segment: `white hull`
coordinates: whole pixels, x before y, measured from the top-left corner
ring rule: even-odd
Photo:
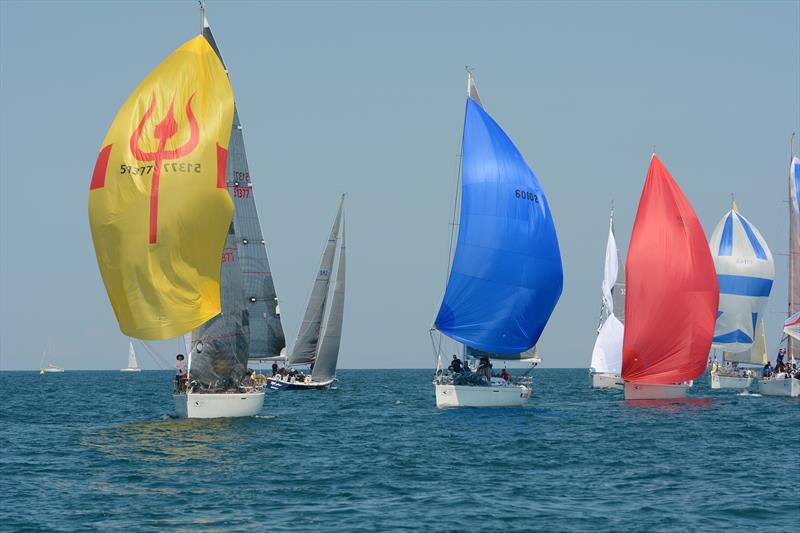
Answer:
[[[591,384],[592,388],[605,388],[622,390],[624,387],[624,382],[618,374],[608,373],[591,373]]]
[[[647,384],[625,381],[624,384],[624,390],[625,400],[652,400],[682,398],[687,397],[688,391],[692,385],[690,384]]]
[[[748,377],[724,376],[715,374],[710,374],[710,389],[737,389],[735,390],[748,389],[752,384],[754,378]]]
[[[124,368],[119,370],[122,372],[139,372],[142,370],[138,368]]]
[[[219,418],[255,416],[261,413],[263,405],[265,393],[262,391],[258,392],[226,393],[205,393],[173,394],[176,412],[179,418]]]
[[[522,385],[498,385],[482,386],[439,384],[435,384],[436,404],[438,408],[457,407],[514,407],[526,404],[531,394],[531,389]]]
[[[758,392],[763,395],[768,396],[795,397],[800,396],[800,380],[793,378],[780,378],[776,379],[760,379],[758,382]]]
[[[64,371],[64,369],[60,368],[46,368],[44,369],[43,369],[45,373],[63,373]]]

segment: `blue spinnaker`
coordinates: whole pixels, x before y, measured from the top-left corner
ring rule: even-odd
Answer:
[[[499,354],[517,354],[529,350],[538,340],[562,292],[563,272],[555,227],[546,197],[536,177],[506,134],[475,100],[467,98],[463,142],[461,210],[457,245],[445,294],[434,326],[444,334],[473,348]]]

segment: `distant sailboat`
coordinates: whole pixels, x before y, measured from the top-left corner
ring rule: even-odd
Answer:
[[[705,370],[714,330],[719,299],[719,292],[713,260],[701,225],[691,205],[658,157],[653,154],[635,220],[626,265],[626,299],[622,370],[626,399],[643,400],[685,397],[693,380],[702,375]]]
[[[136,89],[121,108],[105,139],[92,176],[89,199],[90,222],[99,268],[122,332],[133,338],[167,340],[190,332],[188,360],[188,383],[180,383],[173,397],[178,416],[193,418],[251,416],[262,412],[264,389],[246,379],[250,343],[250,320],[246,299],[253,304],[253,294],[245,296],[233,199],[242,180],[249,182],[249,176],[237,176],[236,152],[228,153],[233,130],[239,128],[230,81],[204,15],[202,33],[168,56]]]
[[[790,165],[789,180],[789,215],[790,235],[789,250],[788,317],[784,324],[784,331],[787,335],[786,341],[787,345],[786,363],[791,367],[800,357],[800,340],[797,334],[800,323],[800,176],[800,158],[793,157]],[[800,396],[800,380],[797,376],[791,377],[787,374],[781,376],[777,375],[769,379],[759,379],[758,384],[758,390],[762,395],[771,396],[796,397]]]
[[[447,285],[431,334],[437,357],[437,366],[434,384],[437,407],[463,407],[520,406],[527,402],[532,392],[528,382],[507,381],[492,374],[490,360],[539,360],[535,353],[535,346],[561,294],[563,282],[563,271],[553,217],[542,187],[520,153],[502,129],[484,109],[472,76],[468,70],[468,80],[460,175],[461,186],[456,198],[456,206],[460,205],[460,217],[454,255],[449,269]],[[447,362],[441,361],[460,350],[466,358],[479,358],[483,361],[477,372],[447,372]],[[449,351],[444,336],[456,344],[454,349]]]
[[[624,277],[624,269],[619,269],[619,254],[617,249],[613,223],[613,208],[610,219],[605,259],[604,277],[602,285],[602,299],[601,322],[592,354],[590,369],[591,384],[593,388],[604,388],[623,389],[623,382],[621,378],[622,356],[622,347],[624,332],[624,327],[622,321],[624,317],[625,282]],[[618,318],[617,312],[621,313]]]
[[[40,362],[40,369],[39,373],[43,375],[47,373],[63,373],[65,368],[57,367],[54,363],[50,362],[47,367],[43,367],[44,361],[52,347],[52,339],[49,339],[47,344],[43,351],[42,356]]]
[[[343,321],[345,285],[345,252],[344,195],[342,195],[335,219],[321,261],[298,334],[287,362],[292,368],[296,365],[310,365],[311,371],[309,377],[302,374],[290,375],[276,375],[268,378],[269,387],[274,390],[299,389],[316,389],[329,387],[335,380]],[[329,293],[337,242],[339,242],[339,254],[335,283],[328,310]],[[322,326],[326,310],[328,315],[324,330]]]
[[[732,202],[731,209],[718,223],[709,242],[715,265],[720,292],[719,306],[712,347],[722,351],[722,363],[712,364],[710,375],[710,385],[712,389],[747,389],[753,381],[750,369],[738,368],[739,364],[761,366],[767,362],[764,342],[763,317],[774,279],[774,263],[772,254],[765,240],[757,228],[739,212],[736,203]]]
[[[128,364],[126,368],[123,368],[119,371],[126,372],[140,372],[141,370],[138,366],[138,364],[135,351],[133,346],[132,341],[129,341]]]

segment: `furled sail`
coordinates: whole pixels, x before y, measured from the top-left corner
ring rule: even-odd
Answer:
[[[694,379],[704,372],[712,340],[719,298],[719,292],[713,260],[701,225],[690,203],[657,156],[653,154],[635,220],[626,265],[627,292],[623,350],[622,376],[625,380],[653,384],[672,384]]]
[[[343,216],[341,234],[341,241],[339,245],[339,256],[336,274],[336,279],[328,317],[311,376],[313,381],[319,382],[335,378],[343,324],[345,289],[345,225]]]
[[[178,48],[144,79],[122,106],[104,140],[92,176],[89,195],[89,218],[99,268],[120,328],[126,335],[143,339],[176,338],[220,313],[220,257],[234,208],[225,187],[225,170],[233,113],[233,93],[222,64],[205,38],[199,35]]]
[[[321,261],[298,334],[288,359],[288,364],[292,365],[299,364],[313,363],[316,357],[326,302],[328,297],[330,280],[334,259],[344,200],[343,195],[340,203]]]
[[[196,382],[202,389],[215,390],[230,390],[236,388],[246,373],[249,350],[249,314],[244,302],[242,280],[239,264],[236,236],[233,223],[231,223],[222,258],[221,279],[222,312],[192,332],[189,371],[189,381]]]
[[[256,206],[253,186],[245,149],[242,127],[235,104],[226,172],[227,186],[235,205],[234,218],[235,233],[238,239],[238,256],[240,269],[243,277],[244,296],[250,319],[250,358],[257,361],[279,358],[286,343],[278,306],[277,296]],[[204,18],[203,34],[224,64],[207,19]]]
[[[794,157],[791,164],[789,192],[790,196],[789,202],[790,208],[790,246],[789,277],[789,297],[788,314],[793,316],[800,311],[800,158]],[[788,342],[787,360],[800,359],[800,340],[790,338]]]
[[[561,294],[563,283],[562,265],[554,223],[546,197],[536,177],[512,142],[476,99],[477,91],[470,76],[464,123],[459,232],[446,290],[435,321],[436,330],[472,348],[496,354],[521,354],[532,348],[539,338]]]
[[[620,374],[621,370],[624,327],[622,323],[615,315],[617,304],[615,300],[619,269],[619,257],[614,233],[612,213],[610,221],[605,258],[604,277],[601,287],[603,298],[603,314],[606,318],[599,330],[593,351],[590,368],[592,372]],[[616,298],[624,303],[624,295]]]
[[[129,341],[129,348],[128,361],[127,368],[134,369],[138,368],[138,364],[134,348],[132,342]]]
[[[746,352],[750,350],[754,341],[757,324],[763,317],[774,279],[774,264],[771,252],[759,230],[744,217],[733,202],[731,210],[720,220],[712,234],[709,244],[716,270],[720,293],[718,313],[712,347],[731,353]]]

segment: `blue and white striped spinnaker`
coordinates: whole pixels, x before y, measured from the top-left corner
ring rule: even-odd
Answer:
[[[732,208],[717,225],[709,242],[716,269],[720,292],[718,315],[713,338],[713,347],[729,353],[740,353],[751,349],[756,334],[757,324],[762,318],[774,280],[774,261],[770,250],[758,229],[739,213],[734,202]]]
[[[560,252],[552,215],[542,187],[518,150],[501,128],[483,108],[470,75],[464,123],[460,222],[455,252],[444,297],[434,324],[441,333],[474,349],[519,358],[537,342],[562,292],[563,274]]]

